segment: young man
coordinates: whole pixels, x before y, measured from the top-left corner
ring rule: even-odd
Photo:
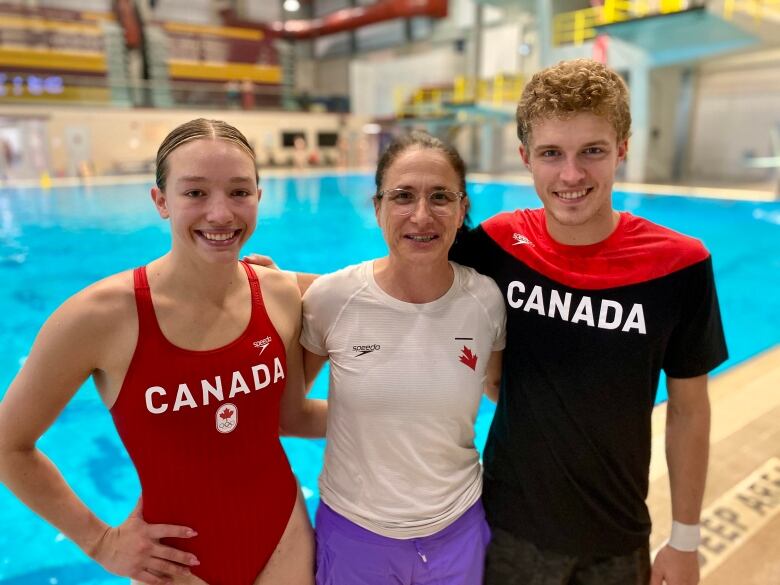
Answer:
[[[698,581],[699,518],[707,468],[710,411],[707,393],[707,373],[727,357],[709,254],[700,242],[611,207],[615,171],[627,154],[630,120],[627,87],[613,71],[591,60],[566,61],[536,74],[525,89],[516,113],[521,154],[544,208],[499,214],[459,238],[451,258],[496,279],[507,304],[507,335],[501,393],[484,454],[484,503],[493,532],[486,570],[487,585],[695,585]],[[658,554],[651,570],[649,556],[650,519],[646,505],[651,441],[651,417],[660,371],[666,371],[668,392],[667,449],[674,522],[670,541]]]

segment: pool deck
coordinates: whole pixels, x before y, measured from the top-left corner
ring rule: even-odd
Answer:
[[[773,348],[711,379],[710,392],[712,416],[710,463],[702,517],[704,543],[700,551],[704,558],[701,585],[759,585],[780,584],[780,453],[780,344]],[[671,525],[671,507],[664,449],[666,404],[656,407],[653,416],[653,454],[651,465],[648,503],[654,524],[650,548],[655,549],[663,544]]]
[[[743,184],[722,186],[688,185],[673,184],[635,183],[617,181],[614,186],[614,191],[643,194],[658,195],[672,195],[697,198],[766,202],[780,201],[780,194],[771,183],[751,184]],[[468,180],[478,182],[500,182],[532,186],[533,182],[529,173],[508,173],[500,174],[468,173]]]
[[[764,202],[780,201],[780,192],[769,183],[721,186],[639,183],[617,182],[614,187],[616,191],[656,195],[673,195],[689,197]],[[84,178],[74,177],[58,178],[54,177],[49,180],[49,187],[91,186],[125,184],[151,184],[154,180],[153,174],[137,174],[135,175],[103,175]],[[310,167],[297,169],[283,168],[260,168],[261,185],[264,178],[297,176],[299,177],[361,174],[374,175],[374,167]],[[476,182],[493,181],[532,186],[531,174],[520,172],[511,172],[498,174],[468,173],[467,180]],[[37,179],[16,179],[2,186],[14,188],[41,188],[41,181]]]

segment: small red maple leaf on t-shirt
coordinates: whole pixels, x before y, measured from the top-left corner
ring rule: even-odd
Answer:
[[[224,411],[220,413],[220,418],[226,420],[232,417],[234,411],[229,409],[224,409]]]
[[[475,370],[478,358],[478,356],[472,353],[470,349],[464,345],[460,358],[460,362],[471,368],[473,370]]]

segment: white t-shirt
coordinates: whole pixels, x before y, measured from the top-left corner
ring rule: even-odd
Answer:
[[[480,498],[482,482],[478,453],[475,448],[473,427],[484,386],[486,366],[491,352],[504,349],[506,319],[503,298],[495,282],[469,268],[453,263],[454,283],[446,294],[433,302],[420,304],[402,302],[384,292],[373,279],[373,260],[317,278],[303,297],[302,346],[318,355],[328,355],[330,364],[329,412],[325,461],[319,484],[322,500],[338,513],[366,529],[391,538],[413,538],[432,535],[452,523]]]

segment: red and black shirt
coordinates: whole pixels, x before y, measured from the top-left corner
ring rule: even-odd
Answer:
[[[686,378],[705,374],[727,358],[727,354],[709,253],[699,241],[624,212],[615,231],[604,241],[588,246],[567,246],[554,241],[547,232],[543,209],[500,213],[457,239],[451,258],[495,279],[507,306],[507,334],[501,394],[484,453],[484,502],[490,522],[542,548],[569,554],[623,555],[647,543],[651,523],[646,505],[651,439],[651,415],[661,370],[671,377]]]

